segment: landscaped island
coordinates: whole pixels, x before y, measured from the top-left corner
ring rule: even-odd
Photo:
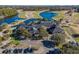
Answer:
[[[79,53],[79,11],[78,13],[79,9],[77,6],[51,6],[47,7],[41,6],[36,7],[32,6],[4,6],[0,7],[0,53],[9,54],[20,54],[18,53],[24,54],[22,53],[27,54],[38,54],[36,53],[41,54],[72,54]]]

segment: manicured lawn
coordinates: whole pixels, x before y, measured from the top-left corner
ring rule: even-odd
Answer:
[[[21,18],[26,18],[25,13],[26,12],[21,12],[18,16]]]
[[[69,32],[70,36],[73,32],[74,31],[70,31],[72,30],[68,27],[64,27],[64,31],[67,31],[68,34]]]
[[[34,18],[41,18],[40,14],[39,16],[40,12],[41,11],[35,11],[34,14]]]
[[[79,42],[79,37],[74,39],[77,41],[75,42]]]
[[[75,12],[74,11],[72,18],[72,22],[78,22],[79,20],[79,13]]]
[[[72,16],[74,22],[75,22],[79,21],[79,13],[74,12],[76,13],[73,14],[73,18]]]
[[[71,31],[72,29],[73,34],[79,34],[79,27],[77,26],[71,26]]]
[[[59,44],[60,45],[56,47],[61,48],[62,48],[62,44]]]
[[[65,18],[65,14],[64,16],[65,12],[66,11],[55,11],[58,15],[53,18],[57,20]]]

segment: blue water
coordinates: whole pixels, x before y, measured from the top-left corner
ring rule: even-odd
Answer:
[[[52,17],[56,16],[57,14],[50,11],[46,11],[39,14],[39,15],[48,20],[52,20]],[[24,20],[24,19],[17,17],[19,16],[13,16],[15,17],[8,18],[1,21],[0,20],[0,25],[4,23],[10,24],[17,21],[18,20]],[[31,23],[37,21],[37,19],[33,18],[29,19],[24,21],[25,24]]]
[[[17,17],[19,16],[13,16],[15,17],[8,18],[1,21],[0,20],[0,24],[4,23],[11,24],[12,22],[16,22],[18,20],[22,20],[22,18]]]
[[[45,19],[46,19],[49,21],[53,19],[51,18],[57,15],[57,13],[54,13],[50,11],[43,11],[45,12],[41,12],[40,15],[41,16]]]
[[[25,24],[31,23],[37,21],[37,19],[33,18],[29,19],[24,21]]]

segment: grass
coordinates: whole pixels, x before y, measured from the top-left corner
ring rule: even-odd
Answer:
[[[74,39],[77,41],[75,42],[79,42],[79,37]]]
[[[20,44],[20,41],[15,39],[16,38],[12,38],[11,40],[11,44],[18,45]]]
[[[3,37],[0,36],[0,43],[4,40]]]
[[[70,27],[64,27],[64,30],[68,32],[66,33],[69,33],[70,36],[72,33],[72,31],[68,28]]]
[[[79,28],[76,26],[71,26],[71,30],[73,30],[73,34],[79,34]]]
[[[61,48],[62,48],[63,44],[60,44],[56,47]]]
[[[53,18],[57,20],[58,20],[66,17],[64,15],[65,11],[53,11],[51,12],[56,12],[58,15]],[[34,14],[34,18],[41,18],[40,14],[39,16],[40,12],[41,11],[35,11]]]
[[[40,45],[38,46],[37,44],[36,46],[32,46],[32,48],[37,49],[41,48],[40,47]]]
[[[74,23],[79,21],[79,13],[75,12],[74,12],[72,16],[72,22]]]
[[[53,18],[57,20],[58,20],[62,18],[66,18],[66,16],[64,15],[66,11],[62,11],[64,10],[60,11],[55,11],[58,15]],[[79,18],[79,13],[75,12],[73,14],[72,20],[73,19],[74,22],[76,19],[76,22]]]
[[[21,18],[26,18],[25,13],[26,12],[21,12],[18,16]]]
[[[58,15],[54,17],[54,19],[59,20],[65,18],[65,14],[64,16],[65,12],[66,11],[55,11]]]
[[[34,14],[34,18],[41,18],[40,14],[39,16],[40,12],[41,11],[35,11]]]
[[[79,18],[79,13],[77,13],[75,12],[73,16],[73,20],[78,20]]]

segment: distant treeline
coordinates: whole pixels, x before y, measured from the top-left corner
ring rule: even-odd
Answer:
[[[0,6],[0,8],[5,8],[9,7],[18,9],[29,10],[47,10],[45,9],[54,10],[67,10],[74,9],[75,7],[75,9],[79,7],[77,6],[18,6],[20,5],[16,6],[17,5],[13,6]]]

